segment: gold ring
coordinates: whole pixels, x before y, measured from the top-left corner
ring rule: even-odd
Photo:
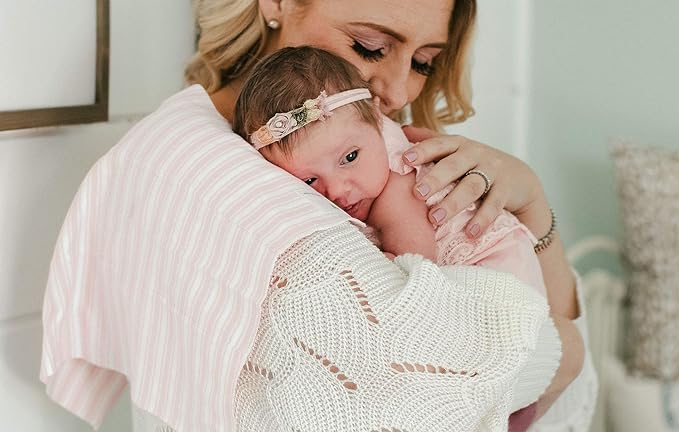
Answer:
[[[481,176],[485,183],[485,187],[484,191],[481,196],[483,197],[487,194],[491,187],[492,183],[487,175],[483,172],[479,170],[474,169],[465,173],[463,177],[465,177],[472,174],[476,174],[480,176]]]

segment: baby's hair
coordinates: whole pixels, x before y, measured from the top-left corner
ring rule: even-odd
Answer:
[[[342,91],[358,88],[368,88],[368,84],[361,76],[359,71],[349,62],[327,51],[312,47],[304,46],[284,48],[263,59],[255,68],[244,84],[235,106],[233,129],[246,140],[250,141],[250,135],[266,123],[274,114],[286,112],[301,106],[305,100],[317,98],[323,89],[329,96]],[[348,104],[356,110],[360,120],[372,125],[379,131],[381,130],[381,116],[370,98]],[[269,151],[267,147],[277,146],[284,155],[290,156],[296,137],[310,127],[315,127],[313,122],[261,150]]]

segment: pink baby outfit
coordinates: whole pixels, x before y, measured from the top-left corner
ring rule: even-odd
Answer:
[[[473,240],[464,233],[464,225],[475,215],[476,205],[474,204],[453,217],[436,229],[435,238],[437,249],[437,265],[479,265],[514,274],[518,278],[534,287],[545,296],[546,290],[540,265],[533,248],[537,240],[531,232],[510,212],[503,210],[483,234]],[[418,180],[431,169],[432,163],[413,168],[403,163],[402,154],[412,146],[398,124],[384,116],[383,121],[383,135],[389,158],[390,170],[404,175],[415,169]],[[452,185],[430,197],[426,202],[429,207],[436,205],[455,187]]]

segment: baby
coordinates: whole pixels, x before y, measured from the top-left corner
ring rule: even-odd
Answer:
[[[412,191],[418,172],[402,162],[402,153],[411,146],[398,125],[381,114],[358,70],[348,62],[323,50],[307,47],[285,48],[270,56],[259,64],[244,85],[235,107],[233,130],[250,142],[265,158],[303,181],[355,218],[368,223],[370,237],[388,256],[414,252],[443,265],[468,264],[485,266],[510,273],[548,297],[537,257],[533,248],[536,241],[532,234],[509,212],[502,213],[485,233],[473,240],[466,236],[462,228],[475,212],[474,207],[470,207],[441,226],[435,227],[427,220],[428,206],[433,205],[450,191],[451,187],[430,198],[426,203],[413,197]],[[575,338],[564,338],[563,334],[578,334],[570,320],[551,315],[562,337],[562,354],[561,365],[554,378],[570,382],[578,375],[582,362],[582,340]],[[427,171],[426,166],[417,171]]]

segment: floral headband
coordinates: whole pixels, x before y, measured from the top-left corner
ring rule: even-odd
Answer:
[[[347,104],[361,100],[373,98],[370,92],[367,88],[357,88],[337,93],[327,97],[326,91],[321,91],[320,95],[316,98],[306,100],[301,107],[292,110],[284,113],[276,113],[266,124],[250,135],[250,140],[254,147],[258,150],[268,145],[279,141],[284,137],[312,122],[318,120],[324,121],[328,117],[332,115],[332,111]]]

